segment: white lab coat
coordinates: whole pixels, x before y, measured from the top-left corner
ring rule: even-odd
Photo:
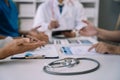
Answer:
[[[47,0],[47,1],[40,5],[38,8],[36,15],[34,19],[34,23],[33,28],[41,25],[41,28],[39,28],[39,31],[46,31],[48,30],[48,26],[51,20],[55,19],[56,21],[57,19],[60,25],[59,28],[53,30],[72,30],[70,29],[75,30],[73,29],[78,30],[79,30],[85,26],[87,25],[83,23],[82,20],[86,20],[86,15],[85,17],[84,9],[82,5],[78,0],[70,0],[73,2],[71,2],[68,0],[64,0],[64,5],[62,13],[60,13],[58,5],[59,4],[57,0]]]

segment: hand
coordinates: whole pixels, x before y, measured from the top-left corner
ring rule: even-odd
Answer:
[[[2,48],[0,50],[0,59],[3,59],[9,56],[16,54],[22,53],[26,51],[35,49],[36,48],[44,45],[46,43],[43,41],[33,41],[35,42],[32,41],[28,38],[22,38],[20,39],[15,39],[11,42],[6,45]]]
[[[42,41],[48,42],[49,40],[48,35],[47,35],[43,32],[39,32],[38,35],[36,35],[37,38]]]
[[[111,45],[103,42],[98,42],[100,43],[94,44],[91,48],[90,47],[88,51],[91,51],[94,47],[96,51],[96,52],[105,54],[106,53],[110,53],[114,54],[119,53],[120,55],[120,49],[119,51],[118,46]]]
[[[49,39],[47,35],[43,32],[40,32],[36,30],[40,27],[37,27],[28,32],[28,35],[32,36],[42,41],[48,42]]]
[[[59,27],[59,24],[57,20],[51,20],[51,21],[48,28],[50,29],[54,29]]]
[[[65,37],[70,38],[72,38],[76,36],[76,33],[71,31],[72,32],[64,32],[62,33]]]
[[[83,28],[79,31],[80,35],[85,36],[96,36],[98,33],[97,29],[95,28],[93,24],[87,21],[83,20],[83,22],[87,24],[87,26]]]
[[[42,41],[48,42],[48,40],[49,40],[47,35],[43,32],[37,32],[31,31],[29,34],[29,35],[34,37]]]

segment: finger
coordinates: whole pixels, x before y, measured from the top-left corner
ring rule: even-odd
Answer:
[[[104,46],[103,46],[99,43],[95,50],[97,51],[95,52],[102,53],[103,51]]]
[[[81,31],[79,31],[79,34],[85,36],[89,36],[87,32]]]
[[[15,40],[16,44],[19,45],[23,45],[25,43],[29,43],[30,41],[30,39],[28,38],[23,38]]]
[[[40,41],[43,41],[48,42],[49,41],[48,38],[45,38]]]
[[[102,54],[108,54],[109,52],[108,51],[104,49],[102,52]]]
[[[38,33],[43,35],[44,34],[45,36],[45,32],[40,32]]]
[[[96,48],[96,52],[104,54],[106,51],[106,50],[102,48],[98,48],[97,50]]]
[[[48,38],[48,35],[45,34],[45,32],[41,32],[38,34],[40,38]]]
[[[58,21],[56,21],[55,24],[58,25],[59,25]]]
[[[90,22],[86,20],[82,20],[82,22],[86,23],[88,26],[90,23]]]
[[[108,48],[103,48],[101,53],[104,54],[108,54],[110,50],[106,49]]]
[[[36,40],[36,42],[40,40],[35,37],[28,35],[25,36],[30,39],[30,42],[35,42]]]
[[[89,53],[92,49],[97,47],[98,43],[93,45],[88,49],[88,51]]]
[[[38,42],[30,43],[26,43],[23,45],[21,46],[25,47],[29,47],[30,46],[32,48],[36,47],[35,48],[42,46],[43,46],[47,43],[44,41],[40,41]]]
[[[23,49],[25,50],[23,51],[32,50],[33,50],[41,46],[41,44],[35,43],[28,43],[30,44],[25,44],[20,46],[22,50]]]
[[[96,52],[101,53],[102,53],[102,54],[106,52],[107,49],[106,48],[104,44],[102,43],[104,42],[100,42],[98,46],[96,48]]]
[[[86,27],[83,27],[83,28],[78,31],[85,31],[86,29]]]
[[[43,46],[47,43],[45,41],[40,41],[41,46]]]
[[[90,27],[94,25],[90,22],[86,20],[82,20],[82,21],[88,25],[85,27]]]
[[[58,24],[54,24],[54,28],[58,28],[59,27]]]
[[[104,42],[99,42],[96,48],[96,52],[100,53],[104,53],[104,51],[106,48],[103,43]]]
[[[35,27],[34,29],[31,30],[35,31],[37,30],[42,26],[37,26],[39,27]]]

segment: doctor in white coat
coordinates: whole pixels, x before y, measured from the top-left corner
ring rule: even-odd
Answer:
[[[37,11],[36,15],[34,19],[34,23],[33,27],[41,26],[41,28],[39,28],[39,31],[51,31],[66,30],[73,30],[70,32],[64,32],[64,35],[67,37],[73,37],[77,36],[76,33],[77,35],[77,31],[78,31],[87,25],[81,21],[84,20],[86,20],[86,15],[85,17],[84,9],[82,5],[78,0],[48,0],[46,1],[42,4],[39,7]]]

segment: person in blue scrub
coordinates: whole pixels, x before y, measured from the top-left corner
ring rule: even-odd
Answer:
[[[39,33],[34,29],[30,31],[26,32],[19,31],[18,22],[18,11],[16,6],[12,0],[0,0],[0,36],[1,34],[0,38],[5,38],[6,36],[15,37],[19,37],[20,35],[21,34],[30,35],[35,37],[43,41],[48,41],[48,36],[42,32]]]
[[[0,0],[0,35],[4,36],[8,36],[17,37],[19,36],[19,32],[18,29],[19,31],[18,26],[18,13],[17,9],[15,5],[12,1],[13,0]]]

